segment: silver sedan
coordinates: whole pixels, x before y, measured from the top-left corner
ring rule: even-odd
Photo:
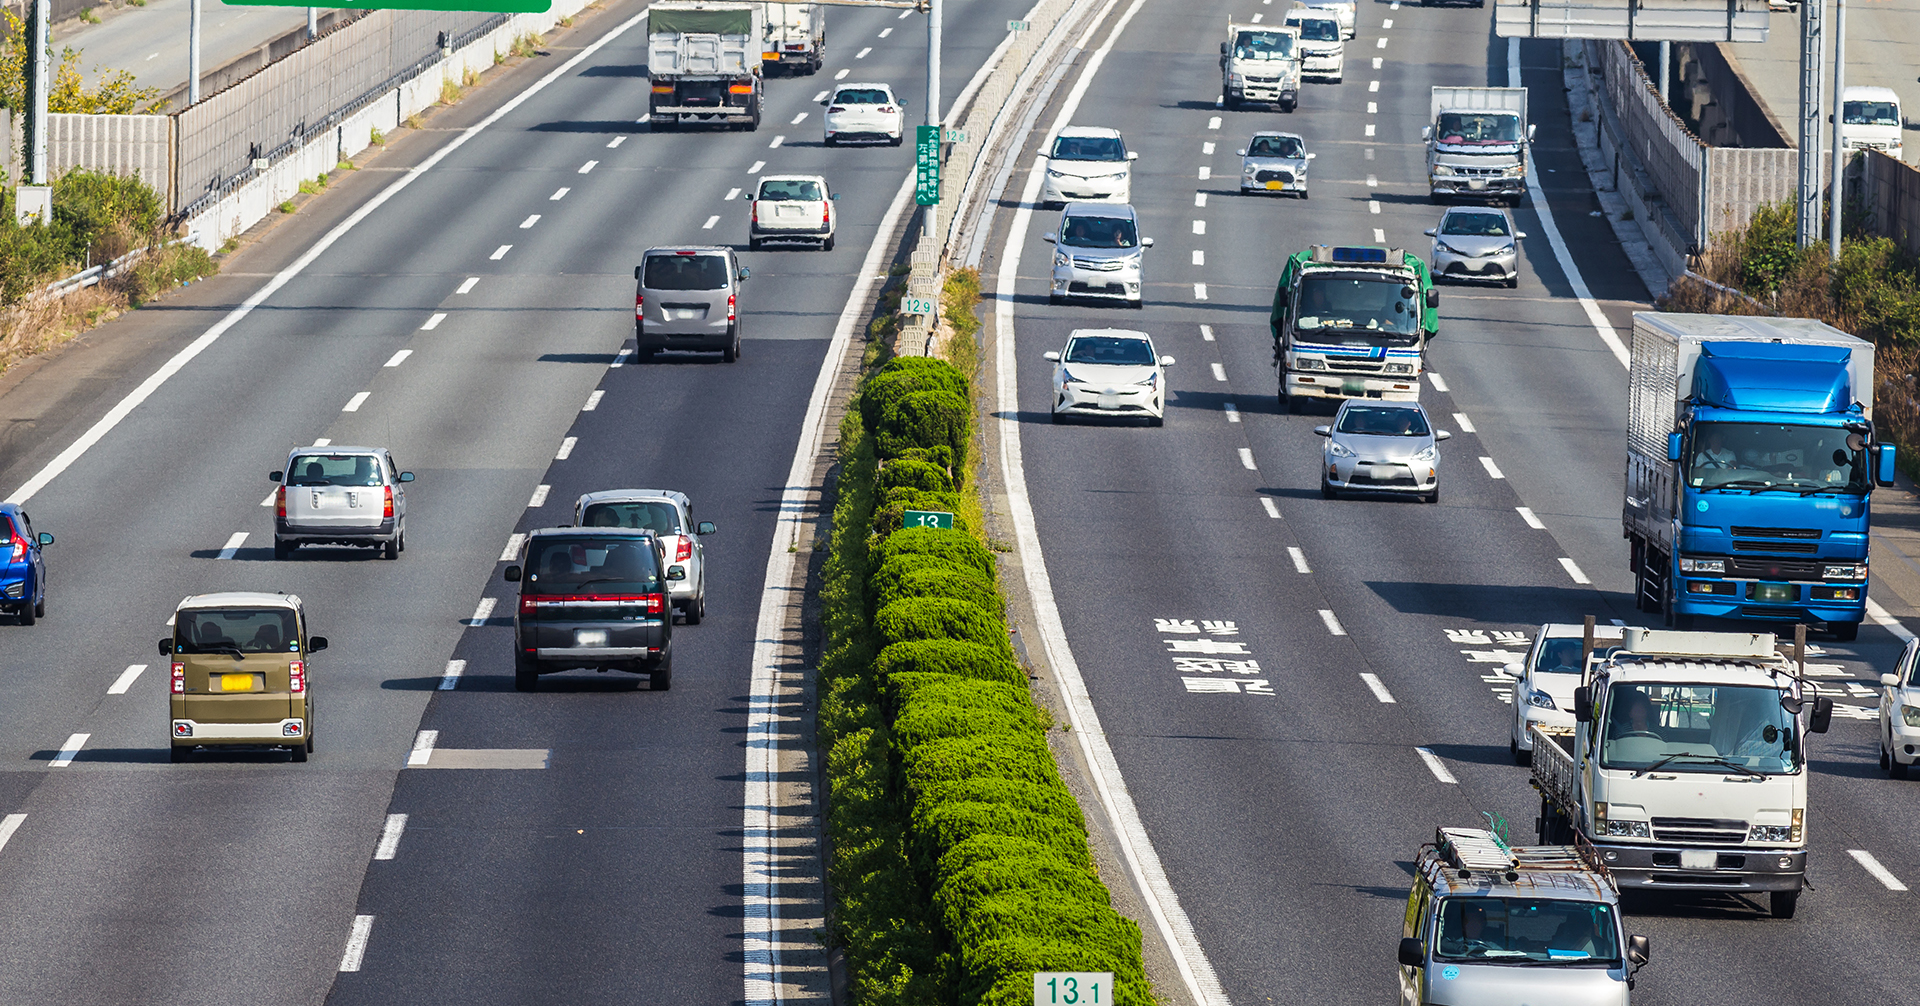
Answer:
[[[1434,429],[1420,403],[1377,400],[1347,400],[1341,405],[1331,425],[1315,427],[1315,434],[1326,438],[1321,475],[1321,492],[1326,499],[1336,499],[1342,490],[1418,495],[1425,503],[1438,502],[1437,468],[1439,461],[1437,442],[1451,438],[1448,431]]]
[[[1527,236],[1515,229],[1511,216],[1504,208],[1484,206],[1461,206],[1447,209],[1437,227],[1424,232],[1434,239],[1430,263],[1432,273],[1437,278],[1502,282],[1509,288],[1518,287],[1517,241]]]

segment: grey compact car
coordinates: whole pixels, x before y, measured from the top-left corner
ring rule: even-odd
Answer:
[[[1309,163],[1318,155],[1306,151],[1303,139],[1297,134],[1277,132],[1260,132],[1253,135],[1246,148],[1239,151],[1243,159],[1243,169],[1240,181],[1241,192],[1266,191],[1297,194],[1303,200],[1309,197],[1307,182]]]
[[[1331,425],[1315,427],[1315,434],[1326,438],[1321,475],[1321,488],[1324,498],[1335,499],[1342,490],[1419,495],[1424,502],[1438,502],[1437,468],[1439,460],[1437,442],[1450,438],[1450,432],[1434,429],[1419,402],[1350,399],[1343,401]]]
[[[719,351],[726,362],[736,361],[740,352],[739,295],[750,271],[739,264],[733,249],[722,245],[648,248],[635,271],[637,286],[635,310],[637,360],[648,361],[660,350]]]
[[[667,566],[665,575],[671,602],[688,625],[699,624],[704,619],[706,586],[703,537],[718,530],[712,522],[693,522],[693,504],[686,494],[671,490],[649,489],[623,489],[594,492],[579,497],[574,508],[575,525],[587,528],[625,528],[651,530],[660,541]]]
[[[532,692],[540,675],[576,668],[648,674],[651,690],[669,690],[672,676],[672,621],[663,573],[666,558],[657,538],[649,531],[635,529],[563,527],[531,531],[517,562],[503,570],[503,579],[520,584],[520,597],[515,609],[515,688]]]
[[[318,446],[293,449],[283,470],[270,472],[270,480],[281,484],[275,495],[274,558],[285,560],[301,545],[356,545],[377,547],[385,559],[395,559],[405,548],[406,512],[405,484],[414,480],[413,472],[400,471],[386,448]]]
[[[1117,300],[1135,308],[1142,306],[1144,280],[1143,267],[1144,249],[1153,245],[1153,239],[1139,237],[1137,215],[1129,204],[1069,203],[1062,213],[1057,232],[1043,235],[1044,240],[1056,244],[1049,301],[1058,304],[1069,298]]]
[[[1502,281],[1509,288],[1518,287],[1517,241],[1527,236],[1515,229],[1511,215],[1503,207],[1463,206],[1446,209],[1438,226],[1424,232],[1434,239],[1430,264],[1435,279]]]

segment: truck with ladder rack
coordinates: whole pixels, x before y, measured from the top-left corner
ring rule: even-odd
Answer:
[[[1417,401],[1425,349],[1438,333],[1438,294],[1425,261],[1403,250],[1378,247],[1314,245],[1287,258],[1278,283],[1270,317],[1280,402],[1291,411],[1300,400],[1358,398]]]

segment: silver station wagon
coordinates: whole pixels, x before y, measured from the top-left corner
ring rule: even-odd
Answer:
[[[413,481],[414,473],[398,470],[390,452],[386,448],[316,446],[293,449],[283,470],[271,472],[270,480],[281,484],[275,495],[274,558],[286,560],[302,545],[375,546],[385,559],[396,559],[405,546],[406,512],[405,484]]]

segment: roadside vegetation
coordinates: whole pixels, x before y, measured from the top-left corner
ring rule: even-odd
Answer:
[[[161,88],[137,87],[134,75],[124,69],[104,72],[93,87],[86,87],[80,68],[81,52],[66,46],[57,54],[53,82],[48,94],[48,110],[55,113],[130,114],[163,112],[166,104]],[[5,37],[0,39],[0,106],[16,110],[25,109],[25,83],[28,52],[24,21],[11,10],[5,10]]]
[[[987,547],[974,478],[977,465],[972,373],[942,359],[900,357],[883,361],[884,343],[869,354],[869,370],[842,424],[832,537],[823,571],[820,736],[828,782],[829,875],[835,895],[829,938],[847,954],[850,1002],[858,1006],[1028,1003],[1035,970],[1113,970],[1116,1003],[1145,1005],[1152,1001],[1143,970],[1139,927],[1115,911],[1092,860],[1080,810],[1058,774],[1047,741],[1050,719],[1029,694],[1027,675],[1011,646],[993,552]],[[961,274],[942,290],[958,356],[972,360],[977,277]],[[954,529],[901,528],[906,509],[955,513]]]
[[[1697,269],[1706,279],[1727,289],[1721,291],[1687,280],[1676,281],[1659,303],[1663,310],[1815,318],[1876,344],[1876,385],[1874,399],[1876,425],[1899,445],[1900,468],[1911,478],[1920,479],[1920,388],[1915,385],[1920,369],[1920,263],[1888,238],[1866,233],[1857,221],[1847,220],[1839,259],[1834,261],[1824,240],[1805,250],[1796,246],[1796,207],[1786,202],[1761,206],[1745,228],[1719,234]]]

